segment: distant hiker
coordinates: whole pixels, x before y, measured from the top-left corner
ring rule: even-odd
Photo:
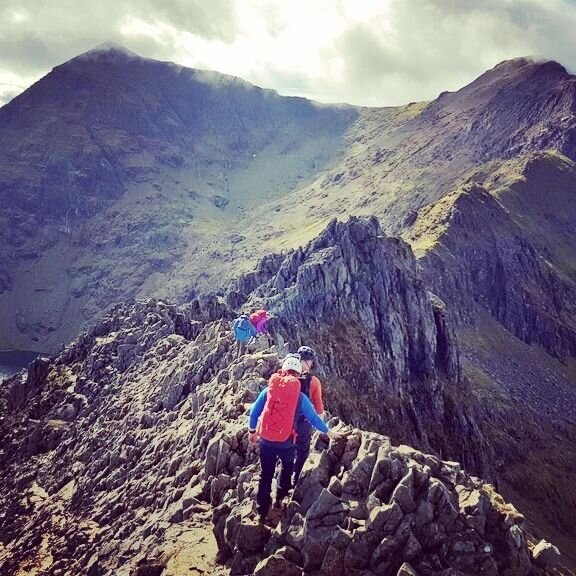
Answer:
[[[272,346],[278,343],[278,339],[274,329],[271,329],[271,322],[273,319],[269,312],[263,308],[250,313],[250,320],[256,329],[257,334],[257,338],[264,337],[266,338],[268,346]]]
[[[270,377],[267,387],[261,392],[251,408],[249,423],[249,442],[254,445],[259,440],[261,470],[256,501],[260,522],[265,522],[271,503],[271,488],[277,462],[280,459],[281,466],[276,495],[275,506],[280,507],[292,486],[291,482],[295,456],[294,429],[296,419],[301,412],[313,426],[322,432],[328,433],[328,428],[315,411],[309,399],[300,392],[300,382],[298,378],[301,372],[301,362],[298,355],[290,354],[284,359],[281,369]]]
[[[315,351],[310,346],[301,346],[297,352],[301,359],[301,374],[300,378],[301,386],[301,392],[309,398],[319,416],[324,420],[324,408],[322,396],[322,388],[321,383],[317,376],[313,375],[312,371],[316,357]],[[313,430],[311,425],[304,415],[300,414],[296,423],[296,450],[293,485],[295,486],[310,452],[311,439]]]
[[[260,309],[250,314],[249,318],[256,330],[256,335],[267,334],[267,322],[270,317],[268,312],[264,309]]]
[[[249,316],[247,314],[243,314],[234,320],[232,327],[232,332],[239,345],[238,356],[242,355],[246,350],[246,346],[256,335],[256,329],[250,320]]]

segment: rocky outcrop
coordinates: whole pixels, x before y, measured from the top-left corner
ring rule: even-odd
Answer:
[[[43,564],[43,573],[52,575],[76,573],[109,574],[119,566],[151,562],[146,552],[157,548],[165,531],[173,524],[190,521],[187,530],[194,528],[191,517],[207,511],[204,488],[205,468],[210,470],[210,439],[245,411],[242,402],[246,390],[232,391],[235,374],[246,368],[246,359],[240,369],[233,361],[235,354],[229,332],[229,321],[206,323],[196,320],[192,312],[151,300],[133,305],[120,305],[88,333],[83,335],[49,363],[47,378],[28,393],[25,402],[16,404],[11,399],[20,382],[20,375],[10,380],[3,402],[1,469],[2,496],[0,565],[3,574],[17,574],[19,567]],[[245,451],[243,432],[225,458]],[[217,411],[206,404],[219,403]]]
[[[531,557],[521,525],[523,518],[512,506],[498,504],[492,488],[478,479],[465,474],[457,463],[445,462],[406,446],[394,447],[386,437],[346,427],[337,427],[339,436],[327,445],[321,444],[307,465],[302,478],[285,510],[277,513],[277,526],[273,532],[263,526],[256,525],[252,518],[253,487],[249,475],[245,475],[221,505],[214,511],[215,535],[224,556],[230,557],[231,574],[253,573],[262,576],[273,576],[281,573],[327,575],[377,575],[418,574],[422,576],[444,574],[506,574],[519,576],[532,573]]]
[[[536,545],[532,551],[533,558],[536,565],[546,570],[553,569],[559,564],[560,558],[560,554],[558,548],[548,542],[542,540]]]
[[[516,58],[499,64],[486,72],[467,86],[453,93],[444,92],[418,117],[413,121],[414,127],[419,126],[435,137],[422,156],[431,160],[444,160],[472,155],[475,163],[497,158],[508,158],[539,150],[556,149],[576,160],[576,120],[573,113],[576,100],[576,77],[569,74],[561,64],[553,61],[537,61],[527,58]]]
[[[38,358],[29,364],[27,371],[27,375],[16,380],[10,390],[8,397],[8,402],[7,406],[8,410],[14,410],[18,408],[26,401],[30,394],[37,393],[40,388],[45,384],[50,368],[50,358]]]
[[[351,219],[346,223],[333,221],[322,234],[304,248],[288,254],[279,266],[267,268],[270,279],[248,295],[246,308],[263,305],[277,315],[279,327],[286,341],[312,344],[318,352],[320,369],[326,375],[330,393],[330,409],[352,424],[388,434],[397,442],[405,442],[458,459],[471,469],[490,476],[490,452],[475,421],[473,400],[465,380],[461,378],[458,347],[446,307],[440,299],[428,293],[416,265],[416,261],[408,245],[400,239],[385,236],[376,219]],[[229,295],[235,303],[252,280],[238,282]]]

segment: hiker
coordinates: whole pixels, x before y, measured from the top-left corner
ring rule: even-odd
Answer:
[[[316,357],[315,351],[310,346],[301,346],[297,352],[301,359],[301,374],[300,378],[301,386],[301,392],[309,398],[319,416],[324,420],[324,408],[322,396],[322,388],[321,383],[317,376],[312,374],[312,370]],[[313,430],[312,426],[305,416],[300,413],[296,423],[296,452],[294,470],[293,486],[295,486],[300,476],[303,467],[308,457],[310,450],[311,439]]]
[[[268,322],[271,318],[271,316],[267,310],[263,309],[258,309],[250,314],[250,321],[256,329],[256,338],[260,339],[263,335],[266,339],[268,346],[272,346],[274,344],[274,340],[268,326]]]
[[[252,313],[249,317],[250,321],[255,328],[257,336],[268,333],[267,326],[267,322],[270,317],[268,312],[264,309],[259,309]]]
[[[239,345],[238,352],[238,357],[245,353],[247,344],[256,336],[256,329],[250,320],[249,316],[246,314],[242,314],[241,316],[234,320],[232,327],[232,332]]]
[[[249,422],[249,442],[255,445],[259,438],[259,446],[261,470],[256,501],[259,520],[262,524],[266,519],[271,503],[271,488],[277,461],[280,460],[281,466],[274,507],[282,507],[282,502],[292,487],[292,476],[295,454],[294,433],[295,419],[300,413],[304,414],[310,423],[321,432],[328,433],[328,427],[315,411],[309,399],[300,392],[300,382],[298,378],[301,372],[301,361],[298,355],[290,354],[284,359],[281,369],[270,377],[268,387],[261,392],[251,408]]]

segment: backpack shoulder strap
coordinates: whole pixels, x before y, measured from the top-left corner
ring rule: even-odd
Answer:
[[[301,392],[305,394],[308,397],[310,397],[310,384],[313,377],[312,373],[307,373],[300,376],[301,388]]]

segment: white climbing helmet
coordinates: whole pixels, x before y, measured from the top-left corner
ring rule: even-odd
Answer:
[[[295,354],[288,354],[283,361],[282,366],[282,371],[294,371],[300,374],[302,370],[301,363],[299,355]]]

